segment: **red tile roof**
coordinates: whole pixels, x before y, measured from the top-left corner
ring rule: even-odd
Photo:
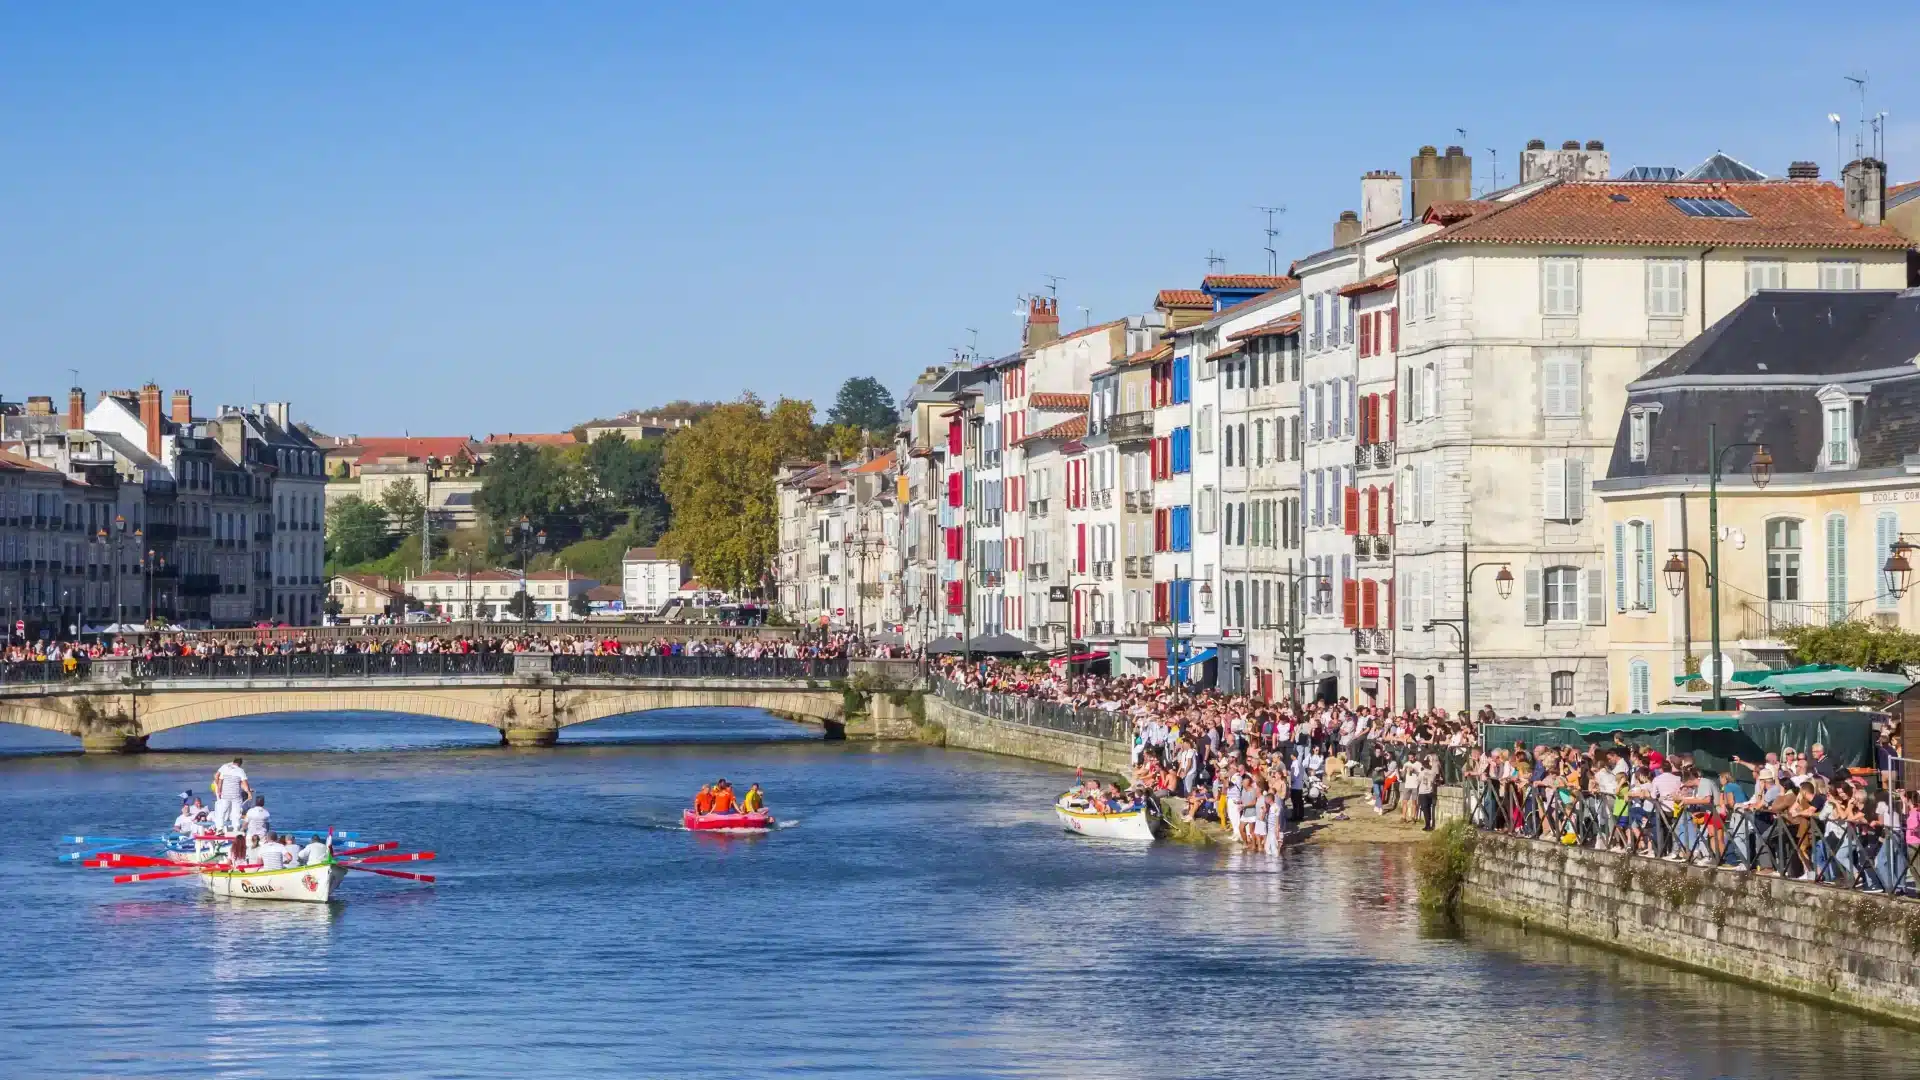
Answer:
[[[1035,408],[1047,410],[1083,410],[1089,407],[1090,395],[1085,393],[1035,392],[1028,396],[1028,404]]]
[[[1912,242],[1889,227],[1862,225],[1846,217],[1841,190],[1833,184],[1805,181],[1655,183],[1654,182],[1558,182],[1531,196],[1494,207],[1401,248],[1396,254],[1433,244],[1456,243],[1552,244],[1609,246],[1908,249]],[[1742,218],[1689,216],[1668,200],[1673,198],[1725,198],[1750,216]]]
[[[1297,333],[1301,325],[1301,314],[1293,313],[1271,321],[1228,335],[1229,341],[1242,341],[1265,337],[1282,336]]]
[[[376,461],[384,457],[402,457],[412,459],[436,458],[450,460],[460,456],[473,456],[475,444],[470,437],[376,437],[359,439],[356,445],[361,452],[357,463],[364,464]]]
[[[1887,198],[1889,199],[1920,187],[1920,180],[1916,180],[1890,186],[1887,192]]]
[[[1171,356],[1172,350],[1172,343],[1164,343],[1157,346],[1114,360],[1110,366],[1115,368],[1128,367],[1154,362]]]
[[[1203,277],[1203,289],[1210,288],[1232,290],[1257,289],[1264,292],[1279,289],[1289,289],[1298,287],[1297,279],[1282,275],[1244,274],[1216,274]]]
[[[1351,296],[1393,288],[1397,282],[1397,270],[1388,270],[1340,288],[1337,292],[1342,296]]]
[[[1190,309],[1206,309],[1211,310],[1214,306],[1214,301],[1208,294],[1198,289],[1164,289],[1157,294],[1155,307]]]
[[[1432,203],[1423,217],[1422,222],[1449,225],[1501,205],[1493,200],[1443,200]]]
[[[883,472],[894,465],[896,458],[893,453],[889,452],[876,457],[872,460],[852,468],[848,472],[856,474],[870,474]]]
[[[336,575],[370,591],[393,597],[401,592],[400,583],[392,579],[376,575],[349,573]]]
[[[489,434],[486,440],[487,445],[498,445],[513,444],[543,446],[567,446],[574,445],[578,442],[571,433],[506,433],[504,434]]]
[[[1055,439],[1070,440],[1084,438],[1087,431],[1087,418],[1084,414],[1069,418],[1042,431],[1028,436],[1020,441],[1021,445],[1038,440]]]
[[[0,468],[11,470],[50,473],[58,473],[58,470],[20,455],[9,452],[0,452]]]
[[[1238,342],[1225,346],[1209,354],[1206,358],[1208,360],[1214,360],[1226,357],[1240,352],[1243,346]]]

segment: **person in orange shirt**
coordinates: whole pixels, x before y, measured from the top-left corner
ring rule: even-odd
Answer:
[[[705,815],[713,811],[714,793],[712,786],[703,786],[697,793],[694,799],[694,812],[699,815]]]
[[[723,779],[715,785],[711,812],[715,814],[727,814],[733,812],[735,803],[734,794],[728,782]]]

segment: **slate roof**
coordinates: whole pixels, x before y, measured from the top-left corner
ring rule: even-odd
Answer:
[[[1628,408],[1623,410],[1607,477],[1613,479],[1669,475],[1701,476],[1709,472],[1708,429],[1712,425],[1721,448],[1742,442],[1763,442],[1773,456],[1775,474],[1811,473],[1818,469],[1824,431],[1820,390],[1835,383],[1866,394],[1856,417],[1857,469],[1895,468],[1920,446],[1920,290],[1831,292],[1767,291],[1752,297],[1628,387]],[[1636,405],[1658,408],[1650,422],[1647,462],[1630,462],[1631,415]],[[1751,452],[1735,451],[1725,458],[1728,474],[1742,472]]]

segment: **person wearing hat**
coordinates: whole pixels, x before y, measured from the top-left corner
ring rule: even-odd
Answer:
[[[182,791],[182,803],[179,813],[172,824],[171,831],[178,834],[190,836],[196,833],[198,828],[193,805],[193,798],[190,792]]]

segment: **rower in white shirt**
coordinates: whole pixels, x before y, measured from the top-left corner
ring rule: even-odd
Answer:
[[[253,856],[263,870],[275,870],[284,869],[287,865],[287,848],[269,836],[253,848]]]
[[[266,807],[264,795],[256,797],[254,806],[246,812],[244,817],[245,833],[250,842],[258,838],[269,836],[270,814]]]
[[[183,791],[182,796],[183,801],[179,813],[174,820],[170,830],[174,833],[189,836],[194,835],[197,831],[197,825],[191,800],[191,794]]]
[[[324,863],[332,857],[332,849],[319,836],[315,836],[300,852],[300,864],[310,866]]]

